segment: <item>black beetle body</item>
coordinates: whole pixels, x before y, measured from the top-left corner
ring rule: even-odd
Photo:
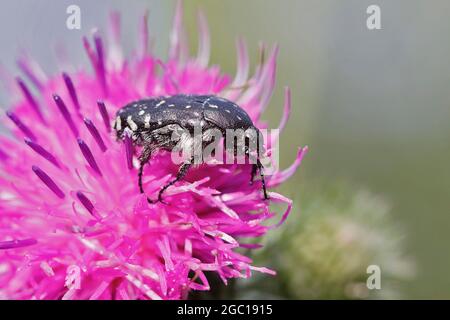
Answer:
[[[142,174],[144,165],[148,162],[153,152],[158,149],[172,150],[179,141],[173,139],[173,132],[179,129],[187,132],[192,135],[195,128],[200,128],[203,133],[203,143],[209,142],[208,130],[219,130],[224,134],[226,130],[249,129],[254,129],[259,135],[259,131],[254,125],[247,113],[235,103],[226,99],[212,95],[188,95],[180,94],[174,96],[145,99],[129,103],[118,111],[113,127],[119,139],[123,139],[126,132],[130,135],[136,145],[144,146],[140,158],[139,181],[140,192],[144,193],[142,185]],[[162,201],[162,194],[167,188],[184,177],[193,162],[191,161],[181,165],[176,178],[161,189],[158,196],[158,201]],[[265,185],[261,162],[257,157],[257,162],[253,166],[251,177],[252,182],[257,171],[260,171],[265,199],[268,199]],[[180,137],[184,143],[192,143],[192,139]],[[149,199],[150,204],[155,202]]]

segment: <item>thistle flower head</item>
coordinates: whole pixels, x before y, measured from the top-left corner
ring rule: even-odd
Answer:
[[[274,192],[270,193],[270,202],[262,200],[260,182],[249,185],[250,165],[204,165],[194,169],[184,179],[168,189],[166,194],[169,204],[149,204],[137,187],[136,151],[130,140],[119,144],[111,130],[112,118],[119,108],[131,101],[154,96],[182,93],[215,94],[233,100],[246,110],[258,127],[267,126],[259,118],[270,99],[274,87],[277,47],[272,50],[267,61],[259,65],[254,75],[248,80],[249,63],[245,43],[238,41],[238,69],[234,80],[215,66],[209,67],[209,38],[204,18],[200,15],[200,45],[197,57],[188,57],[181,18],[181,4],[175,16],[168,61],[161,61],[148,50],[147,15],[141,20],[139,46],[128,59],[123,58],[120,41],[119,16],[113,13],[111,21],[111,35],[107,44],[97,31],[92,39],[84,38],[83,43],[94,73],[83,70],[51,76],[43,74],[35,62],[27,57],[20,60],[19,66],[28,80],[16,79],[20,101],[10,107],[4,120],[12,135],[0,137],[0,298],[13,299],[185,299],[190,290],[210,290],[206,272],[216,272],[225,283],[231,278],[249,277],[254,270],[273,274],[268,268],[253,266],[250,258],[238,252],[238,248],[257,248],[250,240],[265,234],[271,227],[263,223],[276,214],[269,208],[270,203],[283,203],[287,208],[280,222],[286,218],[292,205],[290,200]],[[177,167],[171,163],[169,154],[160,153],[154,157],[144,171],[144,190],[152,195],[176,175]],[[302,148],[292,167],[268,177],[268,187],[276,187],[294,173],[306,149]],[[284,126],[290,106],[289,90],[286,89],[285,115],[280,126]],[[275,140],[267,142],[268,149],[275,147]]]

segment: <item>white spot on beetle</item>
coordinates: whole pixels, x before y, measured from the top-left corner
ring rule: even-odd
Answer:
[[[132,116],[130,115],[129,117],[128,115],[127,122],[129,126],[132,131],[136,131],[138,128],[137,124],[132,120]]]
[[[191,105],[189,105],[185,106],[186,109],[190,109],[191,107]]]
[[[151,117],[150,114],[147,114],[144,119],[145,128],[150,128],[150,121]]]
[[[210,104],[209,107],[214,109],[218,109],[218,106],[213,104]]]
[[[228,109],[224,110],[228,113],[230,113],[232,112]]]
[[[166,103],[166,101],[165,100],[161,100],[157,105],[156,103],[156,107],[158,107]]]
[[[174,107],[176,105],[172,104],[169,104],[168,107]]]
[[[162,121],[160,119],[158,122],[158,125],[162,125]]]
[[[242,118],[240,116],[236,116],[238,120],[242,120]]]
[[[129,135],[131,138],[133,135],[133,133],[130,128],[126,127],[125,129],[124,127],[124,136],[127,135]]]
[[[121,130],[122,126],[121,119],[119,116],[116,118],[115,125],[116,130]]]
[[[145,111],[143,110],[141,110],[138,114],[142,116],[143,115],[145,114]]]

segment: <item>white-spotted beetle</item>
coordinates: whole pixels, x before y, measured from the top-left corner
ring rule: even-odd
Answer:
[[[196,126],[202,130],[202,143],[207,143],[211,140],[210,130],[220,130],[224,135],[226,130],[252,129],[257,133],[258,149],[256,160],[252,167],[251,176],[251,183],[259,170],[261,176],[264,198],[268,199],[264,177],[262,164],[259,157],[259,150],[260,132],[254,125],[248,114],[235,103],[226,99],[212,95],[191,95],[179,94],[174,96],[145,99],[127,104],[117,112],[113,127],[116,132],[118,139],[123,140],[127,131],[135,144],[143,147],[139,158],[140,164],[138,176],[138,184],[140,192],[144,193],[142,182],[143,166],[148,162],[153,152],[159,149],[164,149],[170,151],[180,142],[181,136],[174,140],[172,135],[174,131],[180,129],[188,132],[192,135]],[[181,165],[175,179],[166,184],[160,189],[157,201],[162,201],[162,195],[167,188],[183,178],[193,163],[194,158]],[[181,142],[187,144],[193,144],[193,139],[185,139]],[[244,154],[249,155],[248,145]],[[156,202],[147,197],[148,203]]]

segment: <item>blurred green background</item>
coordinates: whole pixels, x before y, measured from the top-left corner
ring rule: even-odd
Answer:
[[[408,298],[450,298],[450,256],[447,244],[450,240],[450,171],[448,167],[450,156],[450,21],[448,17],[450,2],[443,0],[424,1],[404,0],[389,1],[341,0],[279,0],[275,1],[247,0],[220,0],[196,1],[186,0],[185,5],[185,22],[195,53],[197,36],[196,11],[201,8],[207,15],[212,39],[212,63],[221,65],[225,72],[234,74],[236,63],[235,40],[239,35],[247,41],[253,64],[257,62],[257,48],[260,41],[280,46],[276,92],[264,117],[275,127],[282,113],[283,88],[286,84],[292,88],[293,109],[288,125],[281,138],[281,165],[286,168],[294,159],[298,146],[309,144],[310,150],[299,172],[280,190],[295,200],[295,209],[286,226],[285,236],[277,235],[266,241],[288,257],[296,256],[304,260],[304,253],[289,254],[304,243],[311,245],[302,228],[315,225],[314,216],[317,210],[317,217],[346,215],[349,222],[353,220],[386,240],[378,242],[370,261],[381,264],[385,261],[376,261],[377,255],[391,255],[390,238],[400,252],[393,260],[404,256],[413,262],[410,266],[396,271],[399,279],[404,271],[405,276],[396,287],[399,295]],[[149,23],[156,53],[165,56],[175,1],[136,0],[132,1],[107,0],[101,1],[40,1],[21,0],[4,2],[0,15],[1,62],[12,68],[18,47],[28,48],[49,73],[57,70],[54,58],[49,53],[49,43],[68,43],[68,54],[73,63],[88,65],[79,38],[95,26],[106,27],[108,12],[115,8],[122,13],[124,44],[129,50],[136,39],[137,20],[146,8],[150,10]],[[78,4],[82,11],[82,31],[70,31],[65,28],[65,8],[70,4]],[[381,7],[381,30],[368,30],[366,26],[366,9],[372,3]],[[289,279],[289,260],[268,261],[262,252],[259,259],[282,269],[280,277]],[[277,278],[264,277],[259,288],[270,288],[276,284]],[[292,293],[292,288],[279,295],[290,298],[315,296]],[[362,190],[370,190],[362,206],[359,201]],[[381,223],[373,222],[373,215],[388,215]],[[288,243],[297,233],[302,241],[295,245]],[[367,265],[362,264],[356,276],[360,278]],[[338,295],[319,294],[315,297],[343,297]],[[333,230],[319,226],[326,236]],[[411,277],[412,264],[416,272]],[[0,98],[5,102],[5,95],[1,93]],[[371,201],[374,196],[383,200]],[[341,254],[346,259],[345,249]],[[323,285],[333,286],[332,282]]]

